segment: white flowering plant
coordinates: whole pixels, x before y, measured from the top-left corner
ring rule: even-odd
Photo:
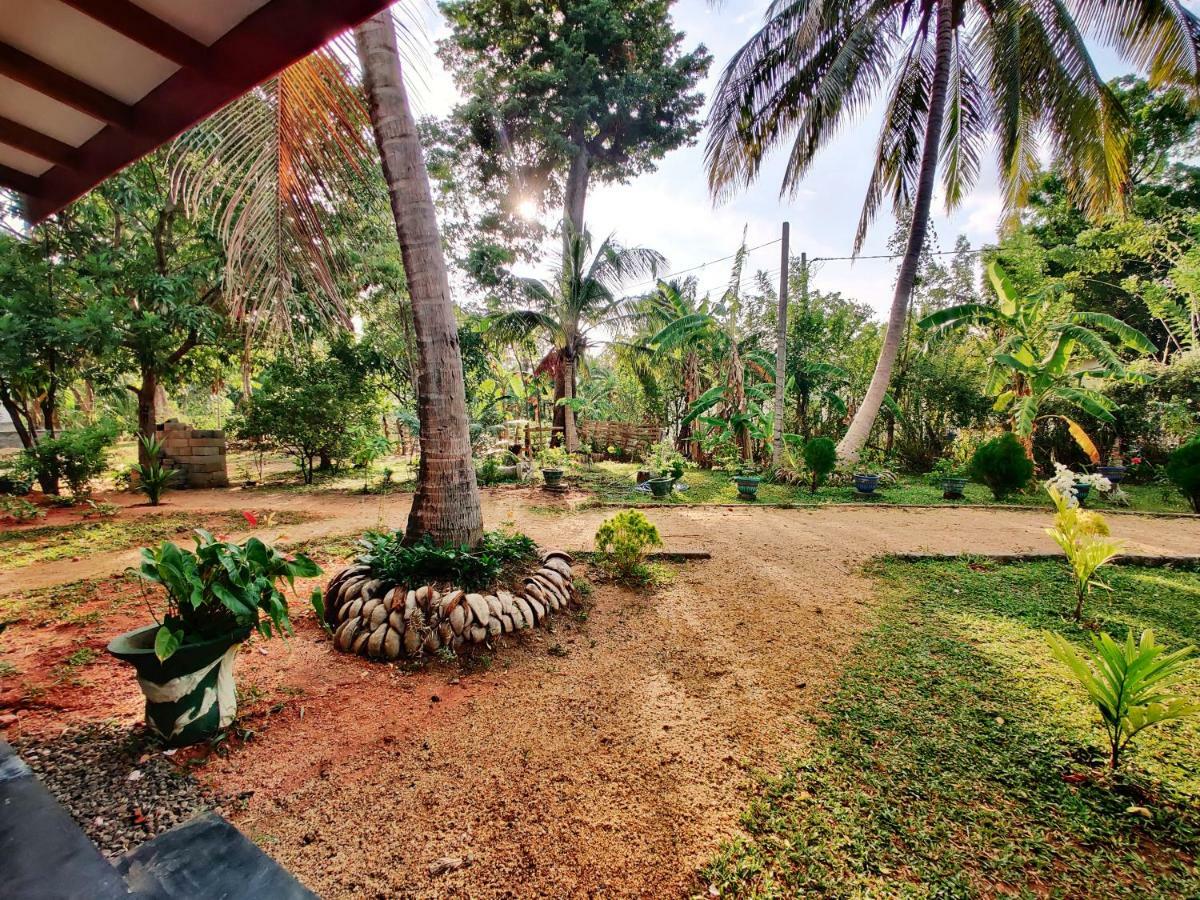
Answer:
[[[1095,473],[1076,473],[1066,466],[1055,462],[1055,476],[1045,482],[1045,487],[1053,493],[1057,492],[1068,507],[1073,508],[1079,505],[1077,485],[1089,485],[1094,492],[1115,495],[1115,485],[1105,476]]]

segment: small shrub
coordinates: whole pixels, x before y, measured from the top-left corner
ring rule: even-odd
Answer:
[[[404,544],[404,532],[398,530],[393,532],[367,532],[359,543],[364,550],[358,561],[370,567],[373,575],[391,581],[414,586],[431,582],[446,582],[470,590],[489,587],[499,581],[506,570],[525,565],[532,560],[536,549],[534,542],[524,534],[501,531],[486,532],[480,546],[473,549],[465,546],[437,547],[428,535],[413,544]]]
[[[177,470],[166,468],[162,463],[163,445],[156,437],[139,436],[139,441],[149,460],[146,464],[137,464],[132,467],[138,476],[137,489],[146,495],[151,506],[159,505],[168,485],[178,474]]]
[[[115,430],[109,426],[94,426],[62,432],[56,437],[42,437],[35,446],[22,451],[18,463],[18,469],[35,477],[46,494],[59,495],[61,484],[65,480],[73,500],[80,500],[89,496],[91,480],[102,473],[107,466],[107,453],[116,437]]]
[[[836,446],[832,440],[826,437],[817,437],[810,440],[804,447],[803,453],[806,466],[811,474],[810,492],[815,494],[821,483],[833,472],[837,462]]]
[[[564,449],[557,447],[548,447],[537,453],[537,460],[540,468],[544,470],[562,470],[566,468],[570,459],[569,455]]]
[[[1200,513],[1200,436],[1197,436],[1174,452],[1169,459],[1166,469],[1167,476],[1179,489],[1191,504],[1195,512]]]
[[[595,538],[597,561],[601,567],[619,578],[639,578],[645,575],[645,555],[648,549],[662,546],[661,536],[656,528],[640,510],[630,509],[619,513],[604,522],[597,531]]]
[[[659,442],[650,446],[644,458],[645,463],[656,477],[682,479],[685,469],[685,461],[682,455],[668,442]]]
[[[1053,528],[1045,530],[1066,554],[1072,573],[1076,594],[1074,613],[1075,622],[1081,619],[1084,600],[1096,585],[1104,586],[1095,575],[1098,570],[1112,561],[1123,549],[1121,542],[1106,539],[1110,533],[1107,523],[1099,513],[1082,509],[1072,499],[1072,495],[1065,495],[1052,486],[1048,491],[1057,509]]]
[[[1034,475],[1034,466],[1017,437],[1010,431],[984,443],[976,451],[970,463],[970,473],[973,478],[989,487],[997,500],[1003,500],[1009,495],[1026,487]]]
[[[1110,768],[1114,770],[1118,767],[1123,751],[1140,731],[1150,726],[1200,712],[1200,706],[1167,691],[1185,667],[1195,648],[1188,646],[1169,654],[1163,654],[1163,648],[1154,642],[1153,632],[1147,628],[1136,643],[1131,628],[1122,647],[1105,632],[1091,636],[1095,652],[1078,653],[1063,636],[1046,632],[1045,637],[1055,658],[1067,666],[1084,687],[1100,713],[1110,748]]]
[[[0,495],[0,518],[6,517],[18,522],[26,522],[45,515],[37,506],[21,497]]]

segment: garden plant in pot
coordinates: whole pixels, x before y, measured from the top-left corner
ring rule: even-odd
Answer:
[[[733,479],[737,487],[739,498],[745,500],[756,500],[757,494],[761,480],[756,469],[752,463],[742,462],[737,468]]]
[[[862,494],[873,495],[879,486],[880,478],[880,474],[873,472],[862,472],[854,474],[853,479],[854,486],[858,492]]]
[[[556,487],[561,484],[568,459],[568,454],[562,448],[552,448],[548,447],[538,453],[538,461],[545,483],[547,487]]]
[[[648,481],[651,492],[656,498],[665,498],[671,495],[677,481],[683,478],[685,463],[683,457],[669,443],[660,442],[651,446],[646,458],[646,463],[652,474]]]
[[[231,723],[237,710],[232,669],[240,646],[254,630],[268,638],[280,632],[292,633],[286,598],[279,589],[280,581],[294,587],[294,578],[318,576],[322,569],[301,553],[290,559],[255,537],[239,544],[217,540],[208,532],[197,528],[195,552],[168,542],[142,550],[142,563],[137,573],[145,580],[160,585],[166,592],[166,609],[161,621],[124,634],[112,640],[107,649],[112,655],[133,665],[146,700],[146,721],[149,728],[172,746],[182,746],[210,738]],[[314,594],[314,604],[319,603],[319,591]]]
[[[936,463],[930,475],[930,480],[941,487],[943,499],[950,500],[961,500],[965,498],[965,489],[970,480],[968,474],[955,464],[952,460],[942,459]]]

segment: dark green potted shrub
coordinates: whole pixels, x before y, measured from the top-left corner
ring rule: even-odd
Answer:
[[[751,463],[743,462],[738,466],[733,479],[737,487],[739,499],[755,501],[761,480],[757,473],[757,469]]]
[[[219,541],[206,531],[197,528],[195,552],[168,542],[143,550],[139,576],[165,588],[167,609],[161,621],[115,637],[107,646],[110,654],[133,665],[144,695],[147,727],[174,747],[209,739],[231,723],[237,711],[233,669],[239,647],[255,629],[265,637],[292,631],[286,598],[277,587],[281,580],[293,587],[295,577],[316,577],[322,570],[301,553],[290,559],[254,537],[241,544]]]
[[[659,442],[652,445],[646,455],[645,461],[652,475],[647,479],[652,494],[657,498],[669,497],[674,488],[675,482],[683,478],[684,466],[683,457],[668,442]]]
[[[1169,458],[1166,468],[1166,475],[1179,489],[1188,500],[1195,512],[1200,513],[1200,434],[1175,451]]]
[[[1012,432],[1006,432],[998,437],[980,445],[971,460],[970,475],[990,488],[996,500],[1003,500],[1009,495],[1025,488],[1033,477],[1034,465],[1027,455],[1023,446]]]
[[[811,475],[810,491],[815,495],[819,486],[835,470],[837,458],[836,446],[832,440],[826,437],[816,437],[807,442],[804,447],[803,454],[805,463]]]

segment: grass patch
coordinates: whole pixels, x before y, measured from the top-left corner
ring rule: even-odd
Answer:
[[[878,624],[860,645],[817,726],[818,738],[812,755],[788,763],[780,777],[762,777],[742,823],[747,834],[725,846],[700,875],[724,895],[761,897],[828,896],[1200,896],[1196,859],[1200,844],[1200,722],[1193,718],[1142,733],[1124,771],[1110,780],[1101,768],[1106,754],[1095,715],[1075,681],[1049,656],[1040,629],[1054,630],[1083,646],[1088,634],[1061,616],[1071,602],[1071,589],[1060,562],[997,565],[964,561],[890,562],[873,567],[881,588]],[[1154,627],[1161,643],[1172,649],[1200,641],[1200,576],[1196,572],[1107,569],[1114,593],[1093,598],[1087,613],[1098,626],[1123,637],[1126,628]],[[1199,664],[1179,687],[1186,696],[1200,697]],[[1131,806],[1148,809],[1149,819],[1130,811]]]
[[[584,466],[566,477],[573,487],[590,492],[602,503],[638,505],[724,504],[754,506],[755,502],[740,500],[727,472],[689,468],[685,475],[686,491],[677,491],[667,498],[657,499],[647,492],[636,491],[634,481],[639,464],[604,462]],[[851,486],[822,486],[814,495],[803,485],[761,483],[756,504],[802,507],[835,504],[928,505],[952,507],[956,505],[998,505],[990,491],[981,484],[967,484],[964,501],[944,501],[941,486],[919,477],[902,476],[893,484],[882,485],[876,495],[862,495]],[[1191,512],[1186,500],[1173,488],[1158,486],[1130,486],[1125,489],[1130,504],[1120,508],[1144,512]],[[1009,497],[1004,504],[1046,508],[1052,506],[1045,492],[1039,490]],[[1090,507],[1103,510],[1118,508],[1101,500],[1089,503]]]
[[[0,532],[0,569],[15,569],[34,564],[68,559],[152,544],[164,540],[190,540],[192,529],[203,528],[216,532],[248,530],[250,526],[239,510],[203,514],[180,512],[141,515],[127,518],[115,518]],[[273,512],[256,512],[261,527],[291,525],[310,520],[311,516],[291,511]]]

